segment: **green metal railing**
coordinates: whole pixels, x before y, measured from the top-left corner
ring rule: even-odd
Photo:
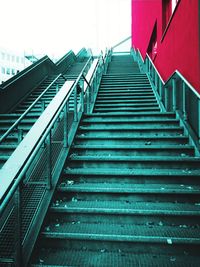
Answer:
[[[196,89],[187,81],[181,73],[177,70],[172,74],[165,83],[148,54],[147,53],[144,61],[139,50],[132,49],[131,52],[135,61],[137,61],[139,65],[141,70],[146,73],[154,88],[159,97],[159,100],[165,111],[171,111],[176,113],[183,123],[187,130],[190,134],[196,146],[199,151],[200,131],[200,96]]]
[[[83,113],[92,111],[94,104],[94,100],[96,96],[102,75],[105,70],[108,56],[108,54],[102,59],[102,55],[95,59],[87,72],[85,67],[75,81],[66,81],[53,99],[4,165],[0,171],[0,181],[2,186],[0,188],[0,263],[14,264],[14,266],[26,266],[41,226],[61,172],[69,150]],[[74,100],[73,110],[69,109],[69,102],[72,95]],[[78,98],[78,89],[80,95]],[[81,82],[84,78],[84,83]]]

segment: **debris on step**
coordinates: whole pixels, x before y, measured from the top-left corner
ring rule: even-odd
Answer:
[[[151,141],[148,141],[144,144],[147,145],[151,145]]]
[[[72,199],[72,202],[77,202],[78,201],[74,196]]]
[[[72,180],[68,180],[67,183],[67,185],[73,185],[74,183],[74,181]]]
[[[175,262],[176,261],[176,257],[171,256],[170,259],[171,262]]]
[[[170,238],[167,239],[167,244],[171,244],[170,245],[172,244],[172,239]]]

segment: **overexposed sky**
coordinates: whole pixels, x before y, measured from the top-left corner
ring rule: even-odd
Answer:
[[[49,56],[60,57],[71,49],[75,52],[79,51],[82,47],[91,48],[96,52],[101,49],[112,46],[131,35],[131,0],[0,0],[0,7],[1,11],[0,20],[1,29],[0,40],[0,46],[14,50],[19,50],[36,54],[48,54]]]

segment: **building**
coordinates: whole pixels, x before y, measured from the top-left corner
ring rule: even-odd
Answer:
[[[16,53],[7,49],[3,48],[0,48],[0,83],[1,83],[7,80],[16,74],[20,71],[32,64],[31,61],[26,58],[25,59],[24,53]]]
[[[195,87],[198,92],[200,92],[200,42],[200,6],[200,1],[196,0],[154,0],[144,1],[132,0],[132,46],[139,49],[144,59],[147,52],[149,54],[164,81],[166,81],[176,69]]]

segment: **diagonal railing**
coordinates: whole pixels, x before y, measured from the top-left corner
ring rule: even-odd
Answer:
[[[131,51],[134,59],[137,61],[141,69],[146,73],[150,80],[156,92],[159,96],[159,100],[165,111],[171,111],[175,112],[182,122],[192,139],[194,143],[196,148],[197,155],[199,155],[200,131],[200,95],[197,91],[177,69],[173,73],[165,83],[154,64],[147,53],[144,60],[140,52],[140,51],[133,48]]]
[[[85,69],[82,70],[76,81],[66,81],[62,87],[41,115],[4,165],[0,171],[0,180],[1,184],[0,191],[0,263],[16,264],[14,266],[26,266],[41,226],[59,177],[82,115],[85,112],[91,112],[98,89],[102,75],[105,69],[108,56],[108,53],[103,61],[102,56],[94,60],[89,70],[86,75]],[[72,96],[74,101],[73,110],[69,109],[69,103]],[[84,83],[81,82],[84,78]]]

